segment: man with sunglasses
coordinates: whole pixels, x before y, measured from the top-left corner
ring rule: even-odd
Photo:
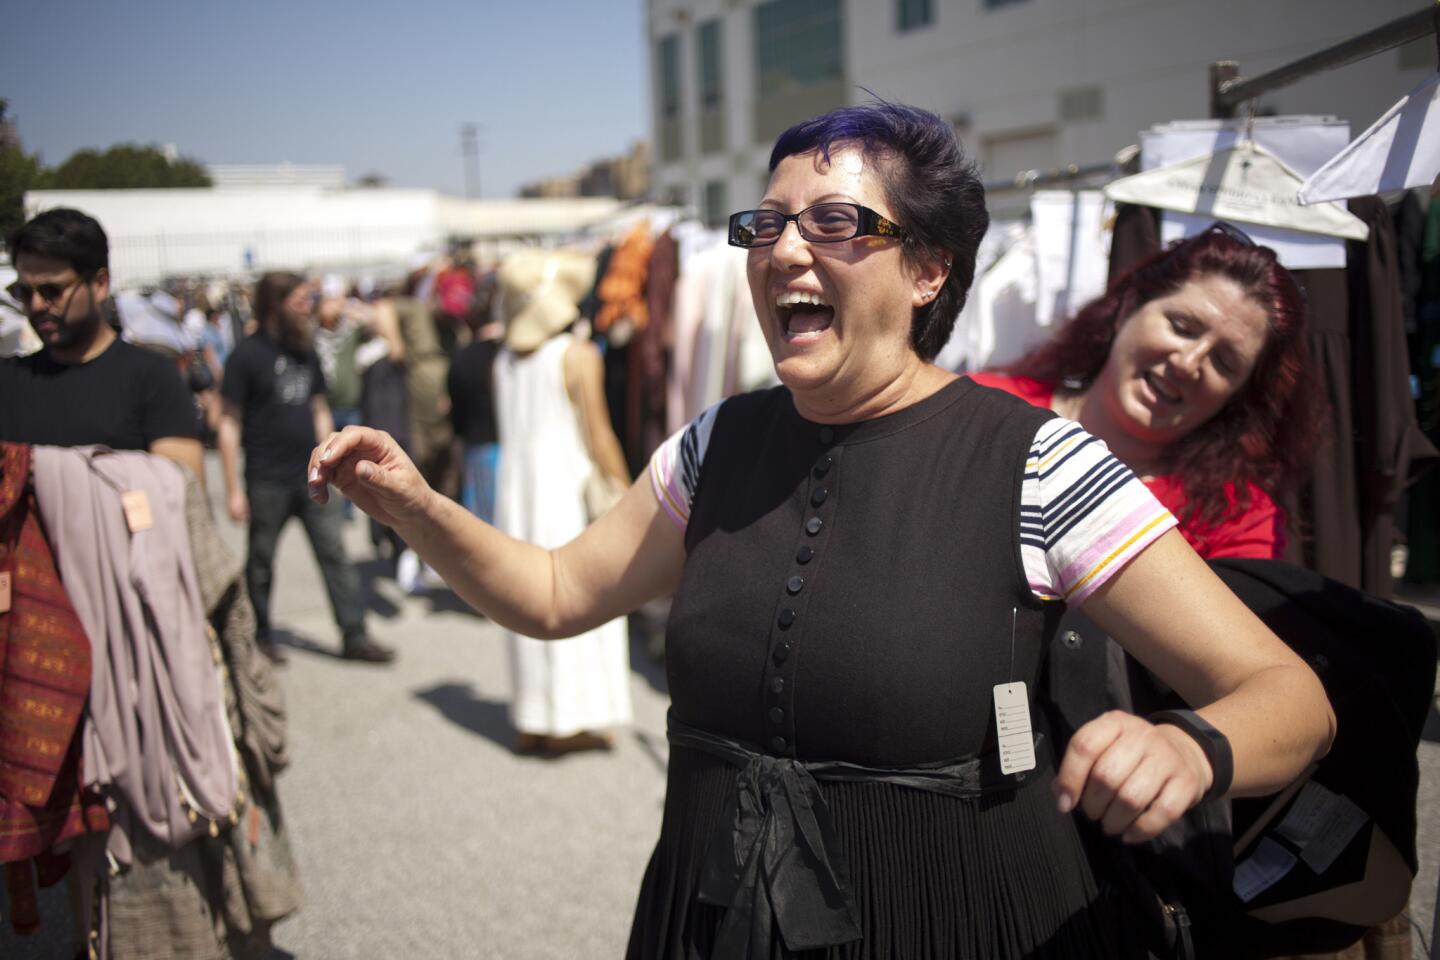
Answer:
[[[108,240],[98,221],[78,211],[59,207],[35,216],[9,238],[8,247],[18,278],[6,288],[7,297],[25,314],[44,347],[32,356],[0,360],[0,440],[63,446],[102,444],[120,450],[148,450],[190,468],[203,482],[203,452],[194,402],[173,365],[159,355],[123,341],[104,316],[109,291]]]

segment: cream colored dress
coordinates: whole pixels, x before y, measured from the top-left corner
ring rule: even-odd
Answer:
[[[526,356],[503,349],[496,358],[494,385],[501,452],[496,505],[496,525],[509,535],[544,548],[560,547],[578,535],[587,524],[583,488],[591,467],[577,415],[565,390],[563,357],[574,338],[562,333]],[[544,642],[509,632],[514,680],[513,725],[522,733],[563,737],[582,731],[602,731],[631,723],[627,623],[622,617],[571,639]]]

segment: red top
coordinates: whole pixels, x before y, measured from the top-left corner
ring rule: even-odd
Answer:
[[[1266,559],[1280,559],[1285,549],[1285,514],[1265,491],[1253,483],[1249,485],[1250,503],[1243,511],[1237,510],[1234,483],[1226,483],[1225,490],[1229,511],[1226,519],[1215,525],[1205,525],[1195,520],[1183,521],[1179,528],[1184,537],[1202,558],[1240,557]],[[1029,378],[996,373],[976,373],[968,375],[979,384],[1008,392],[1036,406],[1051,408],[1056,385]],[[1181,480],[1175,474],[1145,479],[1145,484],[1162,504],[1178,518],[1187,500]]]

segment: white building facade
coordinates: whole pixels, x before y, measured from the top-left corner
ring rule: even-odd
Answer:
[[[655,154],[654,197],[690,207],[713,225],[762,196],[770,149],[777,134],[801,119],[876,96],[933,110],[954,124],[969,152],[981,162],[986,179],[1009,178],[1021,170],[1107,162],[1151,123],[1209,117],[1209,65],[1216,60],[1238,60],[1242,76],[1255,76],[1420,9],[1417,0],[880,0],[648,0]],[[1332,114],[1349,121],[1356,134],[1437,67],[1434,39],[1428,38],[1268,94],[1257,105],[1265,113]]]
[[[153,284],[170,277],[239,277],[270,269],[329,270],[345,273],[401,274],[418,256],[437,253],[457,239],[473,243],[479,253],[510,241],[542,242],[569,238],[601,225],[626,210],[619,200],[601,198],[465,200],[424,189],[330,189],[304,185],[238,187],[140,190],[28,191],[25,196],[26,217],[54,207],[74,207],[98,219],[110,239],[111,274],[118,286]]]

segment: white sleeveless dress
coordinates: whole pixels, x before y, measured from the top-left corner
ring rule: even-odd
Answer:
[[[501,453],[496,499],[496,526],[513,537],[547,548],[560,547],[581,533],[587,522],[582,489],[591,467],[577,415],[565,390],[563,358],[574,337],[562,333],[526,356],[501,349],[494,368],[494,386]],[[629,683],[628,630],[624,617],[573,638],[557,641],[540,641],[509,632],[514,680],[511,722],[522,733],[563,737],[582,731],[598,731],[630,724],[632,717]]]

